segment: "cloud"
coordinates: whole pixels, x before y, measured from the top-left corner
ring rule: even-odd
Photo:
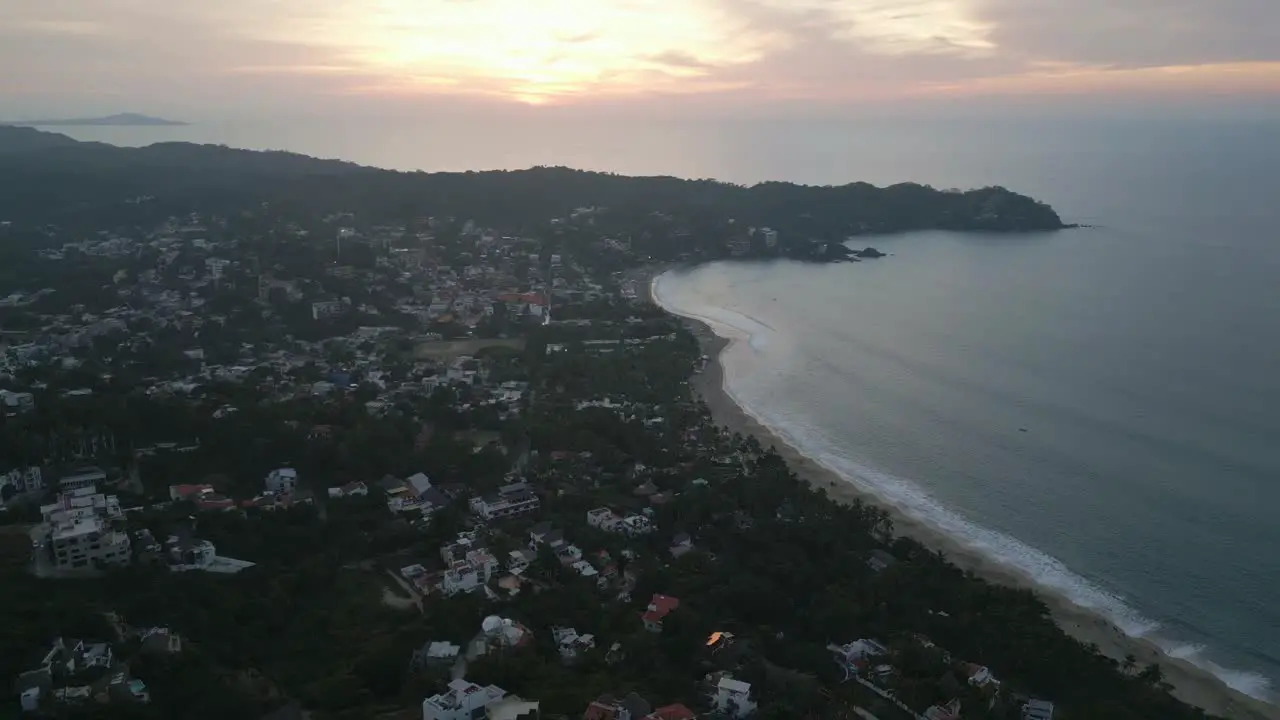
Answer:
[[[765,105],[787,101],[834,105],[917,97],[1032,93],[1203,92],[1219,87],[1235,93],[1275,94],[1280,68],[1280,0],[729,0],[299,0],[222,0],[206,3],[141,0],[5,0],[5,20],[0,25],[0,105],[41,108],[112,102],[100,111],[232,108],[266,112],[330,108],[353,97],[411,102],[447,96],[458,102],[514,101],[590,105],[621,97],[663,98],[689,107],[700,101]]]
[[[975,0],[974,13],[992,27],[992,39],[1004,52],[1021,58],[1107,64],[1122,67],[1176,66],[1280,60],[1280,3],[1275,0],[1122,0]]]
[[[702,70],[710,69],[712,65],[697,58],[688,53],[676,50],[669,50],[658,54],[646,56],[648,60],[657,65],[675,68]]]

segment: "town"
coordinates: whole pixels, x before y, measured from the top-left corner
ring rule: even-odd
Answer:
[[[521,231],[457,217],[369,218],[336,208],[314,215],[250,206],[233,215],[193,211],[148,225],[69,236],[57,227],[29,229],[8,248],[0,312],[0,488],[7,627],[2,671],[13,681],[10,707],[28,717],[179,717],[674,720],[691,718],[1058,719],[1109,717],[1200,717],[1168,696],[1157,667],[1122,667],[1062,634],[1032,593],[983,583],[895,531],[886,511],[865,504],[838,504],[799,481],[775,451],[717,425],[689,382],[709,361],[686,324],[650,302],[648,281],[664,262],[696,262],[704,256],[654,258],[638,237],[677,241],[691,230],[658,210],[639,220],[585,206]],[[722,256],[767,252],[780,242],[776,229],[738,227]],[[1127,714],[1139,702],[1161,714]]]

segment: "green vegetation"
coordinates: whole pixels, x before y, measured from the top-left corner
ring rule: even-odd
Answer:
[[[82,580],[35,579],[25,572],[32,509],[5,512],[0,548],[0,679],[32,669],[55,636],[110,641],[152,692],[150,706],[90,706],[80,718],[251,718],[295,700],[321,720],[413,716],[422,698],[444,688],[450,668],[411,668],[410,656],[430,640],[466,645],[491,613],[515,619],[534,632],[534,643],[469,661],[465,677],[541,701],[545,717],[577,717],[601,693],[637,692],[654,701],[706,708],[703,678],[724,669],[752,684],[760,718],[850,718],[856,705],[889,720],[906,715],[864,687],[844,679],[826,646],[863,637],[884,641],[893,670],[880,684],[915,710],[958,698],[966,718],[1016,719],[1024,695],[1053,699],[1063,720],[1205,718],[1170,695],[1158,668],[1118,663],[1064,634],[1035,593],[986,583],[908,538],[897,537],[887,512],[861,503],[841,505],[800,481],[776,451],[717,427],[690,387],[703,351],[682,323],[654,306],[623,299],[638,264],[757,254],[824,259],[848,235],[916,229],[1025,230],[1062,227],[1049,207],[999,188],[952,194],[920,186],[812,188],[773,183],[746,188],[707,181],[624,177],[551,168],[514,172],[449,174],[392,173],[292,155],[173,144],[126,150],[0,127],[0,219],[13,218],[0,245],[0,285],[24,290],[23,303],[0,310],[3,328],[34,338],[50,320],[116,307],[144,273],[147,287],[198,299],[195,324],[139,314],[68,350],[65,362],[15,366],[13,385],[33,389],[34,410],[0,418],[0,457],[17,464],[94,461],[111,468],[129,530],[148,529],[159,539],[186,531],[255,566],[238,574],[174,573],[151,563]],[[548,521],[610,577],[602,586],[541,545],[515,595],[415,596],[395,575],[410,564],[440,568],[440,548],[471,528],[501,562],[529,543],[530,525]],[[430,305],[444,284],[478,297],[494,289],[469,279],[491,272],[504,292],[561,288],[550,325],[497,301],[475,326],[394,309],[402,297]],[[169,503],[169,485],[206,482],[240,500],[258,493],[269,469],[295,466],[316,503],[287,509],[200,512],[191,502]],[[193,208],[203,213],[194,232],[236,262],[205,283],[205,254],[168,239],[112,255],[90,255],[63,239],[183,232]],[[429,520],[391,516],[376,483],[422,471],[455,497]],[[467,515],[467,498],[495,491],[518,477],[528,481],[542,502],[536,515],[483,524]],[[155,658],[117,635],[108,614],[137,627],[169,626],[187,642],[181,654]],[[631,538],[589,526],[586,513],[602,506],[649,518],[658,531]],[[597,647],[567,666],[550,638],[556,625],[595,635]],[[655,592],[681,600],[658,633],[647,632],[639,617]],[[315,289],[349,299],[350,313],[323,322],[311,313]],[[341,259],[310,237],[332,238],[347,221],[371,239],[347,245]],[[987,665],[1004,684],[998,696],[968,684],[964,661]],[[434,334],[339,337],[371,323]],[[326,501],[328,487],[366,482],[370,496]],[[742,227],[767,223],[787,239],[770,249]],[[248,365],[233,379],[196,375],[202,366]],[[470,215],[494,223],[481,249],[478,232],[461,230]],[[180,393],[151,392],[173,377],[200,380]],[[384,387],[346,372],[359,363],[377,370]],[[378,232],[333,207],[388,221]],[[608,206],[580,220],[563,220],[578,206]],[[33,248],[56,246],[57,261],[35,262]],[[475,355],[455,368],[427,356]],[[289,286],[260,288],[264,267]],[[729,646],[708,646],[713,631],[735,636]],[[495,401],[501,382],[521,399]],[[678,535],[688,535],[692,546],[671,552]]]
[[[18,128],[0,127],[0,218],[32,224],[43,222],[74,223],[92,215],[98,230],[101,218],[132,216],[125,201],[145,196],[160,218],[197,208],[211,213],[241,208],[264,200],[284,210],[344,208],[365,216],[410,218],[421,215],[483,217],[496,226],[513,231],[545,223],[550,216],[565,216],[578,207],[605,207],[637,229],[634,249],[656,258],[669,258],[698,249],[709,228],[731,218],[741,225],[771,225],[787,237],[838,242],[851,235],[930,229],[981,231],[1057,230],[1065,226],[1049,206],[1000,187],[948,193],[912,183],[880,188],[861,182],[837,187],[810,187],[774,182],[747,187],[707,180],[685,180],[668,177],[633,177],[548,167],[509,172],[411,173],[385,171],[287,153],[235,150],[218,146],[164,143],[142,148],[124,148],[92,143],[67,143],[65,137]],[[643,231],[646,216],[650,225],[672,217],[687,226],[688,232],[664,240]],[[793,244],[793,252],[809,255],[809,248]]]

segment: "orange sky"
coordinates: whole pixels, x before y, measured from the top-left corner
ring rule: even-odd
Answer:
[[[331,107],[342,99],[378,99],[584,106],[620,99],[660,98],[666,104],[707,96],[754,105],[799,101],[833,104],[929,97],[1076,95],[1098,97],[1150,95],[1280,97],[1280,3],[1275,0],[818,0],[328,0],[220,0],[216,3],[180,3],[162,0],[6,0],[6,21],[0,24],[0,101],[7,107],[107,106],[141,110],[202,105]]]

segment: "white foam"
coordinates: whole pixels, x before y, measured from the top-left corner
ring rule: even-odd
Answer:
[[[840,444],[802,418],[770,404],[766,412],[743,398],[741,377],[731,383],[730,372],[724,372],[724,390],[744,412],[779,436],[783,441],[862,490],[890,504],[911,517],[942,532],[967,547],[1031,580],[1036,584],[1106,618],[1129,637],[1150,639],[1169,657],[1187,661],[1216,676],[1233,689],[1257,699],[1273,701],[1269,680],[1260,674],[1226,668],[1203,657],[1205,646],[1173,643],[1154,635],[1161,625],[1126,603],[1125,599],[1072,572],[1061,561],[1006,534],[970,522],[936,500],[917,483],[869,467],[840,450]],[[728,356],[743,350],[757,353],[767,345],[776,331],[767,324],[736,311],[703,304],[695,311],[672,305],[660,291],[663,275],[653,281],[652,295],[656,303],[671,313],[705,322],[720,336],[735,341],[723,352]]]

